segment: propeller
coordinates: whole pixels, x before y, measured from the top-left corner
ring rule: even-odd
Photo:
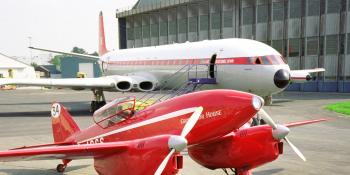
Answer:
[[[161,175],[165,168],[172,155],[177,151],[179,152],[186,148],[187,144],[188,143],[186,138],[187,134],[191,131],[199,119],[200,116],[203,110],[203,107],[198,107],[191,116],[186,123],[180,135],[181,136],[174,136],[176,135],[170,137],[168,143],[170,150],[169,154],[163,160],[154,174],[155,175]]]
[[[306,161],[306,159],[305,157],[299,149],[286,137],[289,133],[290,132],[289,128],[283,125],[276,124],[273,120],[266,112],[264,109],[262,109],[258,112],[262,114],[262,118],[268,125],[272,127],[273,131],[272,132],[274,138],[278,140],[282,140],[281,139],[285,140],[296,154],[304,161]]]

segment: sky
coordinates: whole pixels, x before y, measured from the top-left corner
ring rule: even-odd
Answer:
[[[116,9],[125,9],[134,5],[138,0],[0,0],[0,52],[10,56],[23,56],[28,57],[43,54],[38,51],[31,51],[27,48],[31,39],[31,45],[35,47],[65,51],[71,51],[74,46],[82,48],[91,53],[98,50],[98,16],[100,11],[103,11],[105,27],[106,43],[108,50],[118,49],[117,22],[115,15]]]

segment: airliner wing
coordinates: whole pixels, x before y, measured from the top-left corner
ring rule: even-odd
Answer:
[[[71,55],[69,56],[74,56],[85,59],[96,61],[97,61],[101,58],[98,56],[89,55],[85,54],[81,54],[68,52],[53,50],[43,49],[42,48],[28,47],[31,49],[43,51],[55,53],[62,54]]]
[[[326,70],[323,68],[316,68],[314,69],[297,70],[291,70],[291,79],[293,83],[303,83],[309,81],[313,78],[310,74],[313,73],[323,72]]]
[[[111,88],[120,91],[127,91],[131,90],[132,82],[132,81],[129,77],[123,76],[119,76],[115,75],[117,76],[110,76],[95,78],[77,78],[55,79],[48,79],[44,78],[42,79],[22,79],[8,78],[4,78],[0,79],[0,85],[14,85],[37,86],[41,86],[58,87],[63,88],[82,89],[89,88],[87,89],[104,88]]]

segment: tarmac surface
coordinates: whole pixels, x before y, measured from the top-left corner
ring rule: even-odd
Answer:
[[[350,174],[350,116],[346,116],[327,111],[322,108],[327,104],[337,102],[350,100],[350,94],[285,92],[274,97],[274,105],[263,107],[273,118],[276,122],[281,123],[304,120],[324,118],[329,118],[333,120],[325,122],[290,129],[292,130],[288,137],[303,153],[307,157],[307,162],[301,161],[294,153],[286,143],[283,155],[273,162],[265,165],[254,170],[254,175],[262,175],[277,174],[288,175],[295,174],[318,175],[334,174],[339,175]],[[92,96],[91,91],[51,90],[12,90],[10,91],[0,91],[0,150],[4,150],[20,146],[47,143],[52,143],[52,139],[51,122],[49,118],[51,103],[55,101],[63,103],[71,112],[80,128],[85,128],[94,123],[88,110]],[[46,175],[57,174],[55,169],[60,160],[52,160],[48,161],[40,161],[0,162],[0,174],[23,175],[21,174],[32,175],[42,174]],[[74,160],[69,165],[64,174],[71,175],[92,174],[96,174],[92,166],[93,160]],[[222,170],[209,170],[193,162],[185,153],[184,168],[180,174],[191,175],[224,174]],[[110,100],[116,97],[124,96],[129,94],[115,93],[106,93],[107,100]]]

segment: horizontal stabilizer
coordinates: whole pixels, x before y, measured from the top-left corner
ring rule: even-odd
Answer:
[[[68,52],[53,50],[39,48],[33,47],[29,47],[30,49],[43,51],[48,52],[60,54],[62,54],[78,57],[84,59],[95,61],[97,61],[101,58],[98,56],[96,56],[84,54],[80,54],[76,53]]]
[[[326,70],[323,68],[316,68],[314,69],[297,70],[292,70],[290,71],[291,77],[291,81],[295,83],[304,83],[316,78],[311,75],[313,73],[323,72]]]

